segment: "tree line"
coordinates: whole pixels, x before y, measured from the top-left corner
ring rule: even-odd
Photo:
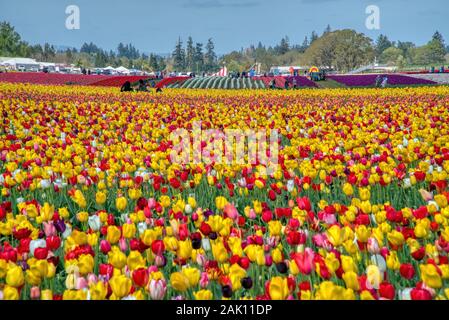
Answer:
[[[133,68],[149,71],[160,71],[164,70],[181,72],[186,71],[198,73],[203,72],[216,72],[224,63],[230,71],[246,71],[257,62],[261,64],[263,71],[268,71],[272,66],[281,65],[313,65],[333,67],[340,71],[349,71],[363,65],[369,64],[376,60],[381,63],[395,65],[404,68],[410,66],[425,66],[449,63],[449,46],[447,46],[441,33],[436,31],[428,43],[422,46],[416,46],[413,42],[392,41],[385,35],[380,35],[375,41],[363,34],[350,29],[338,30],[333,31],[328,24],[320,36],[315,30],[299,44],[292,44],[288,36],[284,36],[276,45],[267,47],[260,42],[247,48],[233,51],[220,57],[216,54],[213,39],[208,39],[205,45],[188,37],[185,45],[180,37],[176,42],[173,52],[168,56],[162,56],[154,53],[146,54],[141,52],[131,44],[119,43],[116,50],[104,50],[92,42],[83,44],[80,49],[74,48],[57,49],[52,45],[46,43],[42,45],[31,45],[24,41],[9,22],[0,22],[0,56],[9,56],[30,57],[40,61],[49,61],[59,63],[65,63],[89,68],[110,66],[117,67],[122,65],[128,68]]]

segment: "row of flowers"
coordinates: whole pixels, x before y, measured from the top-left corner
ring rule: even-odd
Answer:
[[[449,154],[448,116],[449,90],[443,87],[406,89],[360,90],[243,91],[165,90],[163,96],[144,93],[119,94],[115,88],[59,87],[1,84],[0,89],[0,109],[2,116],[0,127],[0,299],[365,299],[449,299],[449,194],[448,190]],[[179,128],[189,129],[195,137],[199,120],[203,128],[279,129],[279,165],[273,173],[267,173],[264,164],[191,163],[182,165],[171,162],[169,156],[176,142],[170,140],[170,133]],[[205,148],[212,142],[207,136],[198,148]]]
[[[388,85],[399,85],[403,86],[418,85],[423,85],[436,84],[436,82],[429,80],[416,77],[413,77],[413,75],[385,74],[379,74],[381,75],[373,74],[367,74],[365,75],[329,75],[328,78],[334,80],[343,84],[350,87],[375,86],[376,80],[379,76],[388,78]]]

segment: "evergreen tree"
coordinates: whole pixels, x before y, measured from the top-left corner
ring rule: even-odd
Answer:
[[[195,50],[194,46],[193,45],[193,40],[191,36],[189,36],[186,46],[186,66],[189,72],[190,71],[194,69]]]
[[[310,40],[309,45],[310,45],[315,41],[318,39],[318,34],[314,31],[312,31],[310,38]]]
[[[390,41],[386,35],[380,34],[376,41],[375,48],[376,56],[378,57],[388,48],[393,46],[392,42]]]
[[[332,31],[330,26],[329,23],[323,33],[323,35],[325,35],[331,32]]]
[[[438,31],[436,31],[433,36],[431,41],[427,44],[428,51],[427,56],[428,54],[427,60],[428,58],[429,63],[444,63],[445,61],[446,49],[443,37],[442,36]]]
[[[304,52],[306,51],[309,46],[309,43],[308,38],[309,37],[305,36],[304,40],[301,46],[301,51]]]
[[[205,69],[207,71],[214,71],[217,67],[217,63],[216,59],[217,59],[216,55],[214,51],[214,44],[212,38],[209,38],[205,48],[206,50],[205,55],[204,53]]]
[[[182,43],[181,38],[179,38],[174,50],[172,54],[173,59],[174,63],[173,64],[176,71],[183,71],[185,68],[185,52],[183,46],[182,48]]]
[[[45,43],[43,48],[43,52],[42,57],[45,61],[48,61],[55,57],[56,53],[56,51],[54,47],[48,43]]]
[[[284,38],[282,38],[280,43],[277,49],[279,50],[277,50],[281,55],[286,53],[290,50],[289,39],[287,36]]]
[[[124,57],[126,53],[126,49],[123,43],[120,42],[117,48],[118,57]]]
[[[194,69],[196,73],[198,73],[203,70],[204,66],[203,43],[196,43],[195,49],[194,60]]]
[[[25,42],[21,41],[21,37],[15,30],[13,26],[6,22],[2,22],[0,25],[0,56],[15,56],[20,55],[25,52],[23,52],[23,47],[28,45]]]

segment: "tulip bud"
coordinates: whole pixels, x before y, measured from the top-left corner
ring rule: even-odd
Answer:
[[[87,277],[87,282],[89,287],[98,282],[97,276],[93,273],[90,273]]]
[[[159,279],[157,280],[153,279],[149,282],[148,289],[149,293],[152,300],[162,300],[164,297],[167,290],[166,284],[165,280]]]
[[[105,240],[101,240],[100,243],[100,250],[103,254],[107,254],[111,249],[111,246],[109,242]]]
[[[84,289],[88,287],[88,284],[85,278],[83,277],[79,277],[76,279],[76,283],[75,286],[76,290],[80,290]]]
[[[372,254],[378,254],[380,251],[379,245],[377,239],[372,237],[370,237],[369,239],[368,237],[367,246],[368,252],[370,252]]]
[[[126,239],[122,237],[119,241],[119,247],[122,252],[126,252],[128,247],[128,245]]]
[[[33,299],[39,299],[40,297],[40,288],[37,286],[33,286],[30,290],[30,298]]]

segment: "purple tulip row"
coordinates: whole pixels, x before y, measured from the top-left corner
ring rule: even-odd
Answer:
[[[374,86],[376,82],[376,78],[380,75],[374,74],[370,74],[368,75],[329,75],[328,78],[336,81],[350,87],[357,86]],[[380,74],[381,77],[387,76],[388,80],[388,85],[407,85],[430,84],[436,84],[436,82],[424,79],[416,78],[408,76],[403,75],[391,74]]]
[[[297,86],[300,87],[317,87],[316,83],[304,76],[291,76],[287,77],[287,79],[292,86],[293,82],[293,79],[296,79]]]

